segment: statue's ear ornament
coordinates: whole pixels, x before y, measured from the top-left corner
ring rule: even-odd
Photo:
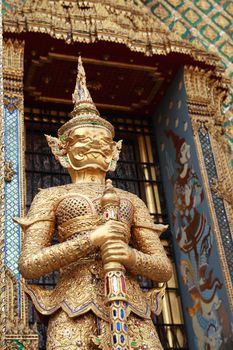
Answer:
[[[60,163],[64,168],[69,168],[70,166],[67,155],[67,148],[68,144],[62,136],[59,139],[55,137],[53,137],[49,135],[45,135],[46,138],[49,146],[50,147],[52,152],[55,157]]]
[[[113,156],[112,160],[110,164],[109,171],[115,171],[117,164],[117,162],[119,159],[120,152],[122,148],[122,144],[123,140],[119,140],[121,141],[116,142],[114,146],[113,155]]]

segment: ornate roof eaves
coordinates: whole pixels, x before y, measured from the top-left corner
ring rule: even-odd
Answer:
[[[23,4],[21,0],[15,0],[14,5],[15,11],[6,12],[3,19],[3,28],[4,32],[20,33],[25,32],[34,32],[45,33],[57,39],[64,39],[67,43],[74,42],[91,43],[99,41],[104,41],[125,44],[130,50],[143,53],[148,56],[157,55],[167,55],[170,53],[178,53],[188,55],[198,62],[202,62],[208,65],[215,67],[218,72],[224,71],[221,66],[220,59],[217,54],[208,52],[200,46],[181,39],[177,34],[169,31],[164,23],[163,23],[146,11],[144,6],[139,4],[135,5],[134,1],[112,0],[81,1],[77,2],[73,0],[67,1],[34,1],[32,6],[31,1],[26,0]]]

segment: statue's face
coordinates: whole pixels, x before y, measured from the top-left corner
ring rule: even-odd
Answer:
[[[106,173],[109,168],[110,162],[112,161],[114,146],[115,148],[115,143],[112,139],[111,133],[106,129],[102,127],[87,126],[83,127],[78,127],[72,130],[71,131],[67,140],[68,142],[68,150],[67,154],[71,167],[76,170],[80,170],[88,168],[100,169]]]

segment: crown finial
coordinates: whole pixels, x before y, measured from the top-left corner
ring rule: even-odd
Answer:
[[[82,62],[81,56],[80,55],[78,59],[77,74],[76,83],[74,93],[72,94],[72,98],[73,102],[75,105],[76,106],[81,103],[85,101],[85,102],[89,102],[93,104],[93,101],[87,88],[86,81],[86,76],[84,68]]]
[[[102,118],[101,118],[99,113],[95,105],[87,88],[85,71],[83,66],[81,57],[79,57],[78,60],[77,72],[77,76],[75,88],[74,92],[72,95],[72,99],[74,104],[74,108],[70,115],[70,120],[65,123],[58,131],[58,136],[65,138],[69,133],[72,128],[83,125],[87,126],[88,125],[94,125],[108,129],[114,138],[114,128],[109,122]]]

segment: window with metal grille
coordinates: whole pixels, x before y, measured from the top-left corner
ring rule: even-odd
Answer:
[[[153,141],[153,129],[149,119],[133,117],[112,117],[108,116],[108,120],[114,125],[116,134],[116,140],[123,139],[123,145],[120,157],[116,171],[107,175],[113,180],[114,186],[136,194],[146,203],[153,218],[155,223],[167,223],[167,218],[158,162]],[[60,111],[25,108],[26,134],[26,177],[27,189],[26,204],[28,209],[33,199],[39,188],[45,188],[70,183],[70,177],[66,170],[62,168],[53,156],[48,146],[45,138],[43,134],[50,134],[56,136],[57,130],[66,119],[67,111]],[[175,268],[174,265],[174,274],[171,280],[167,284],[167,292],[163,302],[163,311],[159,317],[152,316],[164,349],[187,349],[185,333]],[[46,350],[46,319],[41,319],[29,301],[29,323],[37,322],[40,337],[39,350]],[[43,286],[45,288],[53,288],[56,283],[57,273],[55,272],[48,275],[29,282]],[[172,261],[172,249],[170,241],[170,233],[168,230],[162,237],[165,247]],[[143,290],[147,290],[156,286],[153,282],[141,277],[137,277]],[[52,242],[56,244],[56,233]]]

